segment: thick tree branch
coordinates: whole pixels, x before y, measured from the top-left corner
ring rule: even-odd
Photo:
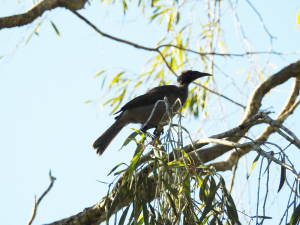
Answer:
[[[299,101],[295,102],[297,97],[299,96],[300,86],[300,77],[295,78],[295,79],[291,93],[285,105],[281,111],[276,118],[275,121],[282,124],[287,118],[287,117],[293,113],[296,108],[300,103],[300,99]],[[213,166],[215,167],[217,171],[223,171],[232,170],[232,167],[237,163],[241,156],[243,156],[247,154],[250,150],[251,149],[245,149],[241,151],[239,151],[239,155],[235,150],[233,150],[225,161],[213,163],[208,165],[209,166]],[[260,142],[262,143],[268,140],[269,136],[274,133],[275,133],[275,130],[270,126],[268,126],[255,140],[255,142]],[[257,144],[260,145],[262,144]]]
[[[257,113],[261,106],[261,103],[263,98],[270,90],[279,85],[284,83],[289,79],[293,77],[300,77],[300,60],[298,60],[298,61],[282,69],[282,70],[268,78],[267,80],[263,82],[253,91],[251,96],[250,96],[248,104],[245,112],[243,117],[240,122],[241,123],[242,123],[252,116]]]
[[[293,77],[300,79],[300,60],[284,68],[277,73],[273,75],[263,82],[253,91],[249,99],[249,101],[245,111],[243,117],[239,123],[242,124],[258,112],[261,106],[262,99],[271,89],[285,82],[289,79]],[[212,160],[231,150],[231,147],[219,145],[215,145],[215,146],[198,151],[205,158],[201,158],[205,163]],[[228,141],[238,142],[241,137],[252,127],[250,126],[246,127],[238,132],[235,137],[231,137],[226,140],[230,140]],[[191,146],[186,146],[186,149],[188,152],[191,151]],[[196,144],[195,147],[198,148],[203,147],[201,144]]]
[[[57,8],[58,7],[63,7],[72,10],[78,10],[83,8],[85,3],[88,1],[86,0],[43,0],[38,3],[32,8],[26,12],[22,14],[5,17],[0,18],[0,30],[4,28],[9,28],[18,26],[22,26],[30,23],[40,16],[46,11]]]
[[[106,219],[106,211],[105,206],[110,205],[115,197],[117,192],[113,191],[115,192],[111,193],[108,197],[105,197],[101,200],[95,205],[91,207],[86,208],[81,212],[76,215],[70,217],[59,221],[54,222],[47,225],[79,225],[77,224],[84,225],[97,225],[105,221]],[[130,195],[130,196],[118,204],[117,209],[116,207],[116,212],[127,206],[131,203],[133,202],[133,195]],[[157,185],[154,181],[153,177],[151,177],[148,182],[151,184],[151,189],[154,190],[156,189]],[[146,184],[141,190],[143,190],[143,193],[146,197],[148,194],[147,189],[148,189]],[[155,192],[151,192],[150,199],[150,201],[154,200],[155,196]]]

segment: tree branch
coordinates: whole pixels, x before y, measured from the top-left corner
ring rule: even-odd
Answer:
[[[239,123],[242,124],[257,113],[261,106],[261,102],[264,96],[273,88],[285,82],[289,79],[293,77],[300,79],[300,59],[298,61],[284,68],[280,71],[270,77],[259,85],[252,93],[249,99],[249,101],[243,116]],[[201,150],[201,154],[206,159],[201,159],[206,162],[210,161],[233,149],[231,147],[219,145],[215,145],[215,146]],[[236,133],[237,136],[226,139],[230,141],[236,142],[252,127],[250,126],[243,129]],[[185,147],[188,152],[192,150],[190,145]],[[201,144],[197,145],[196,143],[196,148],[204,147]]]
[[[268,54],[281,55],[294,54],[296,55],[300,52],[281,52],[269,51],[251,52],[247,52],[247,51],[244,53],[225,53],[209,52],[203,53],[205,52],[199,52],[191,49],[185,48],[178,46],[170,44],[164,44],[166,45],[161,45],[157,47],[158,49],[162,47],[173,47],[178,49],[196,54],[202,56],[208,55],[223,56],[241,57],[249,55],[260,54]]]
[[[300,103],[299,99],[296,103],[295,101],[298,96],[299,96],[300,84],[300,77],[295,78],[295,79],[291,93],[285,105],[281,111],[277,116],[275,121],[282,124],[287,118],[287,117],[293,113],[296,108]],[[225,161],[213,163],[208,165],[209,166],[213,166],[215,167],[217,171],[223,171],[232,170],[232,167],[237,163],[239,159],[250,151],[250,149],[247,150],[239,151],[239,155],[235,150],[233,150]],[[269,136],[274,133],[275,133],[275,130],[270,126],[269,126],[253,141],[257,142],[261,142],[262,143],[268,140]]]
[[[54,183],[56,179],[56,178],[51,175],[51,171],[50,169],[49,175],[51,183],[50,184],[46,191],[44,192],[38,200],[37,202],[36,199],[36,195],[34,198],[34,206],[32,215],[30,221],[29,220],[28,225],[31,225],[33,221],[34,220],[36,215],[37,209],[41,201],[51,189],[52,188]]]
[[[78,10],[83,8],[85,3],[88,1],[86,0],[43,0],[38,3],[32,8],[26,12],[25,13],[11,16],[5,17],[0,18],[0,30],[4,28],[9,28],[13,27],[22,26],[30,23],[40,16],[46,11],[57,8],[58,7],[63,7],[72,10]]]

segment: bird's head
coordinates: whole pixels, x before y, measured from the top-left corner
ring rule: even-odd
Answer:
[[[180,86],[188,85],[195,80],[201,77],[208,76],[213,76],[209,74],[196,71],[189,70],[185,70],[177,77],[177,82],[179,87]]]

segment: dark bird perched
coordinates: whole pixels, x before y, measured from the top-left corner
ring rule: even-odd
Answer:
[[[175,101],[179,98],[184,105],[188,97],[188,87],[190,83],[197,79],[201,77],[208,76],[212,76],[209,74],[196,71],[187,70],[182,72],[177,79],[177,86],[173,85],[168,85],[156,87],[150,90],[143,95],[137,97],[130,101],[126,104],[117,112],[114,114],[121,113],[120,115],[115,118],[116,119],[115,123],[100,136],[93,144],[93,148],[97,149],[97,154],[102,155],[105,150],[112,141],[121,130],[125,126],[130,123],[139,123],[143,125],[148,119],[156,102],[159,100],[163,100],[166,95],[171,108]],[[158,104],[150,120],[147,124],[141,131],[145,132],[149,129],[157,127],[161,119],[166,111],[165,103],[158,103]]]

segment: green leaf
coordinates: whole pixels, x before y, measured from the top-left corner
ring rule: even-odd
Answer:
[[[213,177],[214,176],[210,176],[210,192],[214,190],[215,188],[216,190],[216,183]],[[219,184],[220,186],[220,183]]]
[[[172,27],[173,19],[173,13],[172,10],[169,16],[168,26],[168,30],[167,28],[168,32]]]
[[[126,172],[128,175],[129,181],[130,181],[134,180],[132,179],[133,171],[134,173],[136,163],[137,163],[141,156],[144,150],[144,146],[141,144],[139,144],[136,149],[135,154],[132,160],[131,159],[131,163],[128,168]],[[144,137],[143,139],[145,139]],[[131,184],[130,185],[131,187]]]
[[[205,202],[206,205],[200,219],[200,222],[202,222],[205,218],[208,213],[213,209],[212,203],[215,198],[216,193],[219,188],[221,184],[221,182],[220,181],[216,187],[216,185],[214,180],[212,176],[211,178],[210,193],[209,193]]]
[[[133,128],[129,128],[133,130],[142,137],[145,137],[145,134],[141,131]]]
[[[149,224],[148,220],[149,222],[149,214],[148,209],[146,203],[147,203],[142,197],[142,206],[144,221],[145,225],[148,225]]]
[[[34,30],[29,36],[25,43],[25,45],[28,43],[31,38],[33,34],[36,34],[40,26],[46,17],[45,15],[40,21]]]
[[[290,222],[289,224],[294,225],[298,224],[297,223],[300,219],[300,203],[296,208],[291,217]]]
[[[188,172],[183,181],[183,189],[187,198],[189,199],[190,197],[190,192],[191,194],[190,187],[190,175]]]
[[[86,104],[91,102],[93,101],[85,101],[87,102],[83,102]]]
[[[161,179],[162,181],[165,186],[172,194],[175,198],[178,198],[177,193],[171,186],[168,182],[167,184],[167,180],[166,182],[162,177]]]
[[[127,215],[129,209],[131,205],[129,205],[124,211],[122,214],[122,215],[119,221],[119,225],[123,225]]]
[[[191,160],[189,156],[183,149],[175,148],[177,150],[181,152],[185,157],[186,158],[190,161],[188,162],[191,163]]]
[[[119,164],[112,169],[107,176],[108,176],[113,172],[120,166],[124,164],[127,165],[125,163],[121,163]]]
[[[103,89],[106,79],[107,76],[105,76],[102,82],[101,89]]]
[[[119,150],[121,150],[123,147],[128,145],[131,141],[135,139],[135,137],[139,134],[137,132],[133,132],[133,133],[129,135],[125,141],[122,146]]]
[[[281,167],[281,171],[280,182],[279,187],[277,193],[280,191],[284,184],[286,179],[286,168],[282,166]],[[282,162],[285,162],[284,158],[283,157]]]
[[[182,168],[186,166],[182,163],[178,161],[172,161],[167,164],[169,169]]]
[[[249,174],[248,174],[247,178],[248,180],[254,168],[257,163],[260,156],[261,155],[257,155],[257,156],[254,160],[251,167]]]
[[[125,15],[126,11],[128,8],[125,0],[122,1],[123,5],[124,13]]]
[[[52,26],[57,34],[59,37],[60,35],[60,34],[57,28],[53,22],[51,21],[50,21]]]
[[[209,178],[209,175],[207,174],[202,183],[200,187],[199,196],[199,197],[201,201],[205,202],[207,197],[207,190],[206,192],[207,186],[207,182]]]
[[[93,79],[99,76],[105,72],[106,72],[106,70],[102,70],[104,71],[101,71],[94,76]]]
[[[123,196],[130,190],[126,189],[124,189],[120,188],[118,193],[115,197],[111,205],[111,206],[108,211],[106,219],[108,221],[112,214],[114,214],[118,204],[123,200],[122,198],[122,194]]]
[[[176,216],[178,219],[178,215],[176,210],[176,206],[172,198],[169,194],[170,193],[166,193],[166,196],[173,211],[173,212]]]
[[[121,76],[126,72],[124,71],[122,72],[121,72],[115,76],[110,84],[110,87],[114,84],[118,82],[119,81]]]
[[[176,18],[176,23],[177,25],[180,19],[180,15],[179,11],[177,11]]]
[[[161,162],[162,167],[166,170],[164,171],[172,180],[173,178],[170,172],[170,169],[167,164],[165,160],[160,158],[156,158]]]
[[[236,223],[240,225],[240,224],[237,212],[234,201],[233,200],[232,198],[228,193],[227,198],[228,202],[226,202],[228,211],[228,215],[230,219],[232,219]]]
[[[125,168],[124,170],[118,171],[114,173],[114,176],[118,175],[124,172],[125,171],[127,170]]]
[[[297,15],[297,22],[295,30],[297,30],[300,24],[300,12],[298,12]]]

